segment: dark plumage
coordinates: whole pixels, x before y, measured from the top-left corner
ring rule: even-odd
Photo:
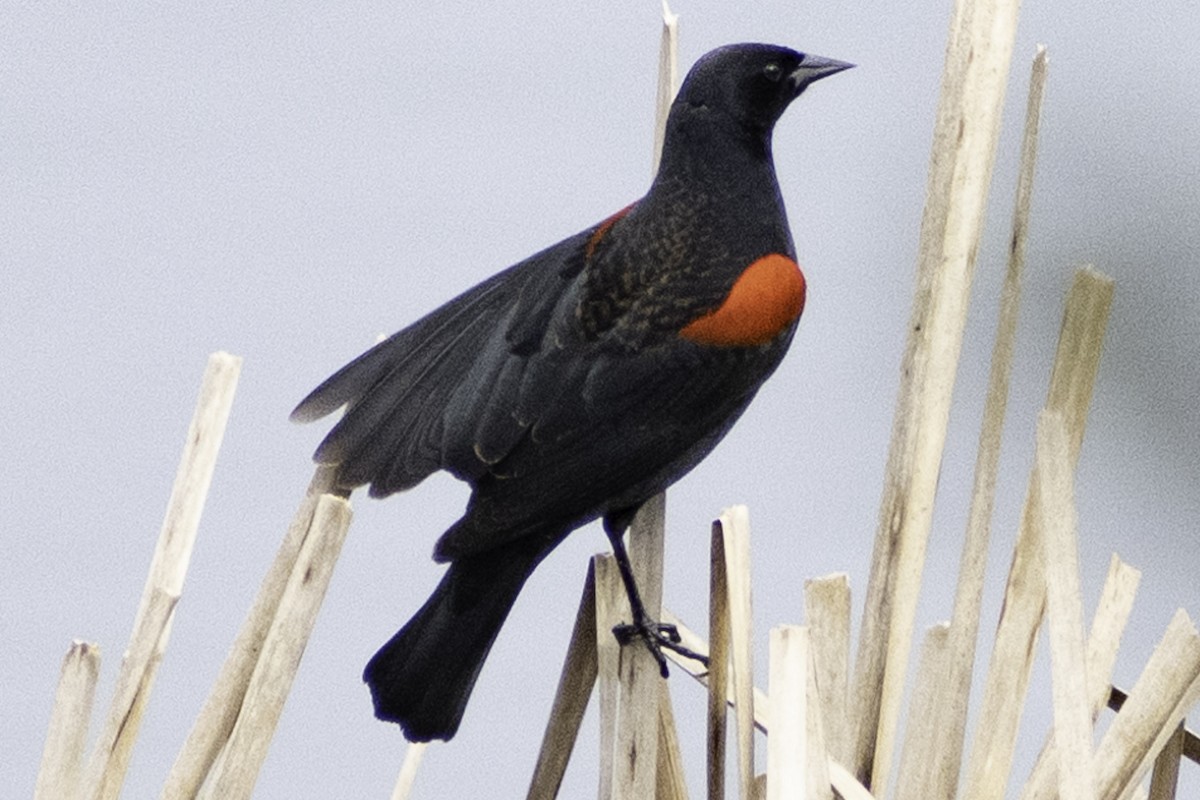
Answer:
[[[851,66],[768,45],[733,45],[708,53],[690,71],[670,112],[659,171],[648,193],[630,207],[481,283],[359,357],[319,386],[293,411],[293,420],[314,420],[346,404],[348,410],[316,451],[317,462],[338,465],[338,483],[348,489],[367,483],[376,498],[409,488],[443,468],[473,487],[466,513],[436,543],[435,558],[451,565],[427,604],[374,657],[364,671],[380,718],[398,722],[413,741],[453,737],[482,663],[526,578],[543,557],[572,530],[598,517],[618,536],[641,504],[693,468],[727,432],[787,351],[803,304],[804,288],[771,157],[771,129],[790,102],[811,82]]]

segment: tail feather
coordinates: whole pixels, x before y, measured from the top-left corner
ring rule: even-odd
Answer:
[[[375,654],[365,668],[363,679],[369,685],[377,718],[398,723],[409,741],[449,740],[455,735],[478,676],[497,635],[528,576],[557,540],[550,542],[536,542],[525,538],[506,546],[453,562],[430,598],[411,620]]]

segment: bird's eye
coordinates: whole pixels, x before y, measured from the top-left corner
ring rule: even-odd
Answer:
[[[763,69],[763,75],[772,82],[778,82],[781,78],[783,74],[783,71],[779,64],[773,62],[766,65]]]

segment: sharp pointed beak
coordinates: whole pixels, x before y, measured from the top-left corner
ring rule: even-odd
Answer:
[[[790,74],[789,78],[797,94],[803,91],[807,86],[816,81],[856,66],[850,63],[812,55],[805,55],[799,67]]]

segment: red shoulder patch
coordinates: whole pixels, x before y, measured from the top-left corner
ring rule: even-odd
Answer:
[[[679,333],[682,338],[701,344],[720,346],[751,346],[765,344],[784,330],[802,314],[806,296],[806,282],[798,264],[790,258],[781,254],[769,254],[751,263],[738,278],[720,307],[686,325]]]

